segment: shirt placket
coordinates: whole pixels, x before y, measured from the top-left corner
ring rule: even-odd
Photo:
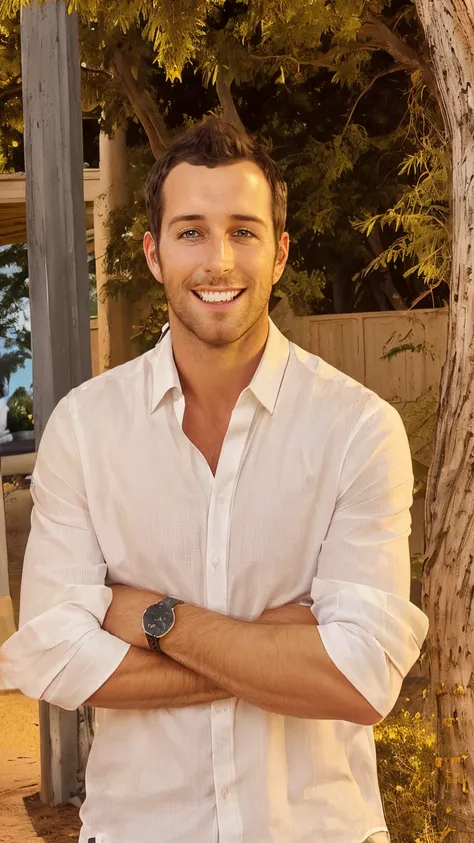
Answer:
[[[209,610],[225,614],[228,610],[228,543],[232,504],[240,466],[256,409],[256,400],[248,390],[242,394],[234,410],[222,448],[212,490],[209,508],[206,563],[206,605]],[[211,703],[212,756],[219,835],[219,843],[242,843],[242,825],[235,790],[235,767],[233,737],[236,699]]]

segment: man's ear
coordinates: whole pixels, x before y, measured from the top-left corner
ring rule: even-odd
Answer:
[[[158,250],[155,241],[151,232],[147,231],[144,236],[143,243],[143,247],[147,263],[151,273],[159,283],[163,283],[162,280],[161,271],[158,256]]]
[[[282,275],[288,259],[289,249],[289,236],[287,232],[284,232],[281,237],[278,246],[273,275],[273,285],[275,285],[280,279]]]

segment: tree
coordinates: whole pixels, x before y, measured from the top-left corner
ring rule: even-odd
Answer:
[[[451,143],[451,197],[454,238],[447,356],[442,376],[440,408],[434,454],[429,474],[426,504],[426,558],[423,574],[424,605],[430,619],[428,646],[432,686],[437,715],[439,805],[455,830],[451,839],[457,843],[472,841],[474,833],[474,679],[472,654],[474,638],[474,493],[472,484],[474,421],[474,295],[472,284],[474,260],[472,242],[474,222],[474,136],[473,132],[474,78],[474,7],[460,0],[417,0],[417,6],[429,46],[447,133]]]
[[[7,391],[9,381],[11,376],[24,365],[25,361],[31,357],[31,337],[25,321],[28,298],[27,262],[26,248],[22,245],[16,245],[9,247],[0,247],[0,382],[3,391]]]
[[[145,220],[141,183],[154,157],[159,157],[175,133],[207,111],[216,108],[229,120],[241,123],[266,144],[284,169],[290,189],[292,260],[278,291],[287,294],[296,313],[324,312],[412,306],[415,301],[438,306],[446,299],[446,266],[433,256],[449,254],[449,239],[442,215],[447,186],[432,177],[432,161],[441,157],[432,154],[434,133],[419,132],[428,112],[434,125],[437,119],[433,97],[424,96],[423,109],[415,109],[422,95],[411,94],[432,79],[421,55],[411,45],[419,44],[420,32],[412,4],[379,0],[369,8],[358,0],[305,4],[297,0],[280,7],[276,2],[203,2],[197,7],[189,2],[118,4],[106,16],[93,0],[76,3],[84,21],[81,31],[84,112],[97,115],[105,131],[127,118],[138,122],[141,130],[135,137],[147,139],[148,155],[139,151],[132,164],[140,184],[129,207],[118,213],[113,223],[115,238],[109,253],[111,278],[108,293],[148,297],[149,313],[136,332],[146,342],[153,342],[165,318],[166,305],[162,290],[151,285],[140,248]],[[416,167],[427,175],[422,207]],[[18,3],[2,0],[0,13],[16,10]],[[189,90],[196,100],[180,111],[179,106]],[[370,230],[356,224],[363,218],[376,219]],[[397,239],[387,226],[398,227],[410,224]],[[422,297],[438,285],[440,289],[428,301]],[[419,76],[418,82],[407,77],[406,71]],[[440,219],[432,220],[435,205]],[[426,155],[417,158],[421,147]]]
[[[20,148],[23,123],[21,108],[21,79],[19,37],[19,21],[18,16],[12,20],[6,15],[0,14],[0,172],[6,169],[22,169],[18,166],[19,158],[17,152]]]

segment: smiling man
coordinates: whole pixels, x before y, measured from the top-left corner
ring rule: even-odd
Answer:
[[[169,330],[153,350],[72,390],[55,408],[42,439],[32,483],[34,510],[23,575],[20,628],[2,650],[5,683],[70,710],[81,704],[95,705],[97,729],[88,764],[80,843],[376,843],[389,840],[378,786],[372,725],[389,714],[427,633],[427,617],[409,601],[410,567],[408,545],[413,478],[407,438],[398,413],[368,389],[288,341],[268,318],[269,298],[288,260],[285,183],[272,160],[250,139],[224,123],[210,119],[179,138],[155,166],[146,185],[150,228],[144,239],[145,258],[156,281],[164,285],[169,307]]]

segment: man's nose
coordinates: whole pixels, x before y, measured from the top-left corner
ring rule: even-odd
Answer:
[[[214,238],[210,239],[204,262],[204,268],[207,273],[213,277],[219,278],[220,276],[230,274],[234,268],[234,252],[233,247],[228,238],[224,236]]]

